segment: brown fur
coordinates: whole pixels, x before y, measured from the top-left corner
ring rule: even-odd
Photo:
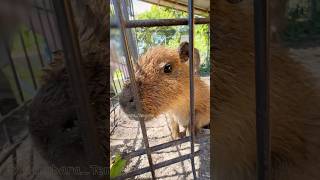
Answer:
[[[213,151],[213,175],[216,180],[251,180],[256,179],[256,154],[255,111],[255,98],[253,22],[252,1],[244,0],[238,4],[230,4],[225,1],[214,1],[213,31],[214,35],[213,51],[214,55],[212,78],[212,90],[213,98],[211,102],[212,112],[214,150]],[[315,180],[320,178],[320,161],[319,157],[320,147],[320,105],[319,88],[315,85],[315,81],[312,76],[303,65],[290,58],[286,49],[272,43],[271,45],[270,99],[271,139],[271,180],[299,180],[304,179]],[[271,16],[276,19],[276,14]]]
[[[178,51],[176,50],[163,47],[153,47],[146,52],[141,58],[138,64],[138,67],[136,71],[135,76],[138,86],[138,88],[143,114],[155,117],[163,113],[168,113],[172,115],[172,124],[173,136],[177,139],[179,131],[177,123],[187,128],[189,121],[189,99],[190,94],[189,87],[189,67],[185,60],[180,59]],[[195,90],[195,118],[196,130],[208,124],[210,120],[209,115],[209,87],[201,80],[199,76],[194,76]],[[167,74],[163,72],[163,68],[166,63],[171,63],[173,69],[171,73]],[[124,99],[124,95],[130,85],[129,83],[124,89],[124,93],[120,97],[120,102]]]

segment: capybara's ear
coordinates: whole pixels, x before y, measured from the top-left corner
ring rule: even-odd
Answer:
[[[178,53],[179,51],[179,55],[181,62],[185,62],[188,61],[189,57],[188,55],[189,49],[189,47],[188,42],[182,42],[179,46]]]

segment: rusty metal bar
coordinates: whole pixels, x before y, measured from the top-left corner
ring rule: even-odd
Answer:
[[[137,61],[138,61],[138,57],[137,44],[134,37],[132,29],[126,29],[127,33],[128,40],[131,46],[130,47],[132,53],[134,57],[134,60]],[[122,10],[124,17],[123,15],[125,22],[127,22],[131,19],[129,19],[128,9],[128,5],[126,0],[124,0],[122,4],[123,12]]]
[[[37,52],[39,56],[41,67],[44,67],[44,63],[42,55],[40,49],[38,39],[36,35],[33,22],[31,17],[29,13],[28,16],[31,29],[33,36],[36,46]]]
[[[188,9],[189,15],[188,19],[189,33],[189,68],[190,88],[190,123],[189,127],[191,131],[190,141],[191,145],[191,155],[190,157],[193,175],[193,178],[196,179],[196,173],[194,161],[194,141],[195,129],[194,125],[195,117],[194,96],[194,66],[193,68],[194,62],[193,64],[194,56],[194,10],[193,8],[194,4],[193,0],[188,0]]]
[[[4,39],[4,44],[6,52],[7,52],[8,58],[10,62],[10,64],[14,77],[17,88],[18,89],[21,102],[25,102],[23,101],[25,100],[22,89],[18,76],[15,65],[14,64],[11,53],[9,46],[8,41],[7,39]]]
[[[192,155],[190,154],[185,154],[187,155],[179,156],[179,157],[164,161],[154,165],[154,169],[157,169],[174,164],[191,158]],[[126,179],[132,177],[149,172],[151,168],[150,169],[150,165],[149,167],[142,168],[125,174],[117,177],[116,176],[115,180],[119,180]],[[197,151],[193,154],[195,155],[199,155],[200,153],[200,151]]]
[[[130,28],[147,27],[152,27],[171,26],[175,26],[184,25],[188,25],[188,19],[186,18],[181,18],[177,19],[161,19],[143,20],[132,20],[125,22],[125,23],[126,28]],[[194,23],[197,24],[206,24],[210,23],[210,19],[208,18],[194,18]],[[115,22],[111,22],[111,28],[113,28],[117,27],[117,24]]]
[[[99,138],[97,130],[97,126],[92,111],[89,100],[89,94],[86,80],[84,76],[82,62],[81,64],[82,58],[79,45],[78,37],[78,33],[75,24],[72,9],[69,1],[61,0],[54,0],[53,3],[56,14],[58,20],[58,29],[59,29],[66,60],[66,66],[70,79],[72,89],[74,93],[75,97],[78,102],[77,113],[80,124],[81,131],[84,143],[84,149],[86,153],[86,157],[90,165],[96,165],[101,167],[105,167],[107,163],[103,161],[104,155],[100,146],[101,142]],[[99,179],[103,179],[103,176],[96,176],[95,178]]]
[[[55,35],[53,29],[53,25],[52,27],[51,21],[49,16],[49,12],[47,10],[46,12],[46,16],[48,23],[50,31],[50,33],[52,37],[54,45],[55,50],[57,50],[57,44]],[[44,0],[42,0],[42,1],[44,8],[46,8],[46,4]],[[50,4],[49,5],[50,7]]]
[[[41,16],[41,15],[38,9],[36,9],[40,25],[42,36],[43,34],[44,39],[48,49],[49,49],[50,53],[51,52],[51,48],[50,48],[47,36],[45,32],[43,22]],[[51,62],[52,58],[50,55],[50,60]]]
[[[151,147],[150,146],[150,151],[153,152],[157,151],[174,146],[181,144],[182,144],[189,141],[189,138],[187,137],[182,138],[177,140],[175,140],[165,143]],[[124,153],[122,156],[123,159],[130,159],[134,157],[139,156],[146,154],[146,149],[139,149],[139,150],[132,152],[128,153]]]
[[[8,146],[7,150],[1,152],[0,157],[0,165],[2,165],[12,154],[22,143],[28,136],[27,132],[26,134],[23,135],[21,139],[14,143],[9,147]]]
[[[130,50],[128,46],[128,40],[126,34],[125,22],[123,16],[120,4],[119,5],[120,1],[116,0],[112,0],[113,3],[119,27],[120,27],[121,34],[121,38],[123,43],[124,52],[129,70],[129,74],[132,85],[134,98],[137,101],[135,101],[138,112],[141,112],[141,105],[139,100],[139,96],[136,83],[135,80],[135,75],[133,67],[133,63],[131,54]],[[146,130],[144,119],[144,117],[139,116],[139,119],[143,137],[145,148],[146,146],[147,155],[151,173],[152,175],[152,179],[156,179],[152,160],[151,153],[149,146],[149,143]]]
[[[27,49],[25,43],[25,42],[20,30],[19,29],[19,34],[20,40],[24,53],[27,64],[28,69],[31,76],[32,81],[35,91],[37,88],[37,84],[34,73],[31,62],[30,61],[30,60]]]
[[[268,4],[267,0],[261,0],[259,1],[254,1],[254,19],[255,41],[255,72],[256,94],[256,127],[257,159],[257,180],[270,180],[270,167],[271,163],[270,146],[270,132],[269,109],[269,31]]]
[[[24,101],[21,105],[12,110],[8,113],[4,115],[1,117],[0,118],[0,125],[6,121],[6,119],[10,117],[15,113],[21,109],[27,106],[31,101],[31,99]]]

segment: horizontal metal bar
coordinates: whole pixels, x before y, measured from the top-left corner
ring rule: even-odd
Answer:
[[[189,137],[184,137],[184,138],[172,141],[158,145],[151,147],[150,148],[150,152],[153,152],[173,146],[181,144],[189,141]],[[146,154],[146,149],[142,149],[128,153],[124,153],[122,156],[123,159],[130,159],[137,156],[142,156],[140,155]]]
[[[8,113],[7,114],[2,116],[0,119],[0,126],[4,121],[5,123],[5,120],[21,109],[27,106],[31,101],[31,99],[30,99],[26,101],[22,104],[16,108],[12,110]]]
[[[4,149],[2,154],[0,154],[0,165],[2,165],[10,156],[22,143],[28,136],[28,133],[26,133],[18,142],[14,143],[9,147],[5,150]]]
[[[159,2],[158,4],[159,0],[157,0],[154,2],[151,0],[142,0],[142,1],[159,6],[167,7],[172,8],[173,5],[174,9],[186,12],[188,12],[188,5],[178,1],[174,0],[161,0],[160,4]],[[207,9],[200,7],[194,7],[195,14],[200,14],[209,13],[209,6],[208,9]]]
[[[132,20],[125,22],[125,27],[128,28],[146,27],[165,26],[175,26],[184,25],[188,25],[188,19],[186,18],[181,18],[177,19],[161,19],[143,20]],[[210,19],[208,18],[195,18],[194,21],[195,24],[208,24],[210,23]],[[115,28],[118,27],[117,23],[113,21],[111,21],[111,28]]]
[[[173,164],[184,161],[184,160],[191,159],[189,158],[193,155],[189,154],[188,154],[186,155],[180,156],[176,158],[175,158],[156,164],[153,165],[154,169],[158,169]],[[150,167],[144,167],[146,168],[137,169],[139,170],[132,171],[123,175],[119,176],[113,179],[118,180],[120,180],[132,177],[149,172],[150,171]],[[199,155],[200,151],[200,150],[194,153],[195,156]]]

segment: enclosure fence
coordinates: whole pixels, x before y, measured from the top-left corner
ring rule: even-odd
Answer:
[[[194,75],[193,67],[194,37],[194,24],[205,24],[209,23],[209,18],[194,18],[194,11],[193,0],[188,0],[188,7],[189,17],[185,19],[134,20],[129,20],[124,9],[120,8],[124,1],[120,0],[112,0],[117,20],[116,22],[111,22],[110,27],[119,27],[121,32],[121,36],[125,57],[126,63],[122,62],[119,67],[124,72],[118,82],[112,81],[114,87],[118,86],[122,89],[122,85],[125,80],[130,80],[133,85],[135,99],[139,99],[134,74],[133,66],[136,55],[133,50],[137,47],[130,47],[134,44],[127,30],[130,28],[141,27],[166,26],[185,25],[189,25],[189,43],[190,105],[190,122],[192,129],[191,136],[183,138],[162,144],[150,147],[143,117],[140,117],[140,122],[145,148],[124,155],[123,158],[127,159],[146,154],[148,158],[149,166],[144,168],[132,171],[117,177],[116,179],[123,179],[133,177],[148,172],[152,173],[152,179],[156,179],[155,170],[175,163],[190,159],[192,166],[193,178],[196,179],[196,171],[194,165],[194,157],[199,155],[200,151],[194,151]],[[85,124],[89,124],[89,127],[80,126],[84,133],[85,148],[89,159],[101,165],[101,152],[98,147],[99,142],[95,130],[95,125],[89,108],[88,95],[84,86],[83,79],[83,75],[80,66],[81,55],[76,40],[77,40],[71,9],[67,1],[59,0],[53,2],[43,0],[42,3],[33,3],[33,16],[27,15],[29,24],[28,29],[31,30],[37,53],[42,68],[52,59],[50,52],[47,62],[43,52],[39,43],[39,38],[36,34],[37,31],[42,36],[49,51],[51,52],[60,48],[59,36],[56,27],[59,26],[63,49],[67,54],[66,64],[71,76],[71,83],[80,105],[79,120]],[[268,36],[268,6],[266,0],[255,0],[254,6],[255,42],[256,74],[256,94],[257,146],[257,171],[259,180],[264,180],[269,179],[270,169],[269,111],[268,104],[269,97],[268,92],[269,88],[268,75],[268,58],[269,53]],[[17,149],[28,136],[28,132],[24,134],[17,139],[12,138],[14,135],[8,131],[7,122],[16,112],[26,107],[32,98],[26,100],[23,90],[17,71],[15,64],[11,55],[11,50],[7,39],[4,39],[4,46],[14,78],[15,85],[18,91],[19,106],[5,114],[0,114],[0,125],[5,135],[6,141],[6,148],[0,152],[0,166],[11,157],[13,166],[16,170],[18,161],[17,156]],[[183,143],[190,142],[191,148],[190,154],[185,155],[178,157],[156,164],[153,163],[151,154],[156,151]],[[34,89],[39,88],[31,61],[30,55],[25,45],[23,36],[19,34],[21,44]],[[111,104],[110,114],[115,113],[117,105],[116,102],[117,95],[120,89],[114,88],[116,92],[110,92],[112,96],[110,100]],[[36,178],[32,170],[34,161],[30,160],[30,179]],[[17,179],[17,174],[15,171],[11,179]],[[139,101],[136,101],[138,109],[141,108]],[[33,152],[29,155],[33,160]],[[57,21],[57,26],[53,23]]]

